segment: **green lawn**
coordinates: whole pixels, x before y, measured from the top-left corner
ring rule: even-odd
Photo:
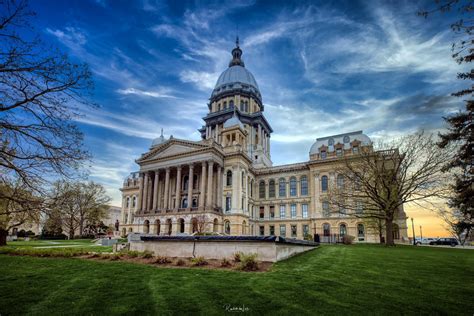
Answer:
[[[15,249],[35,249],[45,251],[61,251],[66,248],[69,248],[77,250],[81,249],[82,250],[97,252],[112,252],[112,246],[102,246],[94,244],[91,239],[75,239],[73,240],[43,240],[21,241],[14,241],[8,242],[6,248]],[[0,247],[0,252],[2,250]]]
[[[110,314],[190,314],[215,315],[225,313],[225,305],[248,308],[247,314],[290,314],[295,315],[312,314],[434,314],[474,315],[474,250],[401,246],[392,249],[374,245],[342,246],[325,246],[274,265],[270,272],[256,273],[210,270],[194,268],[175,269],[121,262],[97,261],[74,258],[43,258],[0,255],[0,314],[55,314],[93,315]]]

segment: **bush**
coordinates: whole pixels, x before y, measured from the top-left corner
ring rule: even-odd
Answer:
[[[99,258],[101,255],[98,253],[93,253],[88,257],[91,258]]]
[[[241,258],[242,254],[241,252],[237,252],[233,254],[233,258],[235,262],[241,262]]]
[[[227,267],[231,266],[231,262],[226,258],[223,258],[221,261],[221,267]]]
[[[191,261],[192,265],[195,266],[201,266],[208,265],[208,263],[205,259],[204,257],[200,256],[201,257],[192,258]]]
[[[157,256],[155,260],[154,261],[155,264],[166,264],[171,263],[171,261],[168,257],[162,256]]]
[[[241,254],[241,261],[238,268],[240,269],[238,270],[249,271],[256,271],[259,269],[257,259],[257,255],[255,252],[254,254],[250,254],[246,255],[245,254]]]
[[[187,263],[182,259],[178,259],[176,263],[176,266],[183,266]]]
[[[355,238],[354,236],[348,235],[344,235],[343,238],[343,244],[347,245],[352,244],[353,244],[353,242]]]
[[[140,252],[136,251],[127,251],[126,253],[127,257],[131,258],[135,258],[139,256],[140,254]]]
[[[142,258],[147,259],[153,258],[153,253],[150,251],[144,251],[141,255]]]

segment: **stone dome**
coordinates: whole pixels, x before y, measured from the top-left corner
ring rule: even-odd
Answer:
[[[229,68],[224,71],[219,77],[217,81],[214,89],[211,95],[211,99],[223,94],[227,94],[229,92],[237,90],[249,93],[255,95],[261,102],[261,94],[257,83],[252,73],[245,68],[245,64],[241,58],[242,50],[240,49],[237,39],[236,46],[232,51],[233,58],[229,64]]]

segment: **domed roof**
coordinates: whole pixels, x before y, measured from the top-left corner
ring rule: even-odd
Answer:
[[[370,139],[367,135],[363,134],[361,130],[354,132],[342,134],[319,138],[316,141],[311,147],[310,151],[310,155],[319,153],[319,150],[323,145],[327,147],[329,152],[334,152],[334,145],[339,143],[344,145],[344,149],[349,149],[351,143],[355,140],[360,141],[362,146],[372,145],[372,143]]]
[[[257,83],[253,75],[250,71],[245,68],[245,65],[241,58],[242,51],[239,46],[237,38],[236,47],[232,51],[233,58],[229,64],[229,68],[224,71],[219,77],[217,81],[214,89],[211,95],[211,99],[212,98],[219,95],[219,94],[234,90],[241,90],[246,91],[254,94],[261,101],[261,96],[259,88]]]
[[[242,123],[238,118],[234,110],[234,114],[231,118],[224,122],[224,123],[223,127],[226,128],[231,127],[237,125],[244,129],[244,127]]]
[[[153,140],[151,146],[152,147],[154,147],[160,145],[166,141],[163,135],[163,129],[161,129],[161,135]]]

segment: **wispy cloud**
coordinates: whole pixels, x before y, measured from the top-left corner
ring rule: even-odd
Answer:
[[[168,95],[166,91],[170,91],[166,89],[161,89],[157,91],[146,91],[138,89],[132,88],[127,88],[125,89],[119,89],[116,91],[120,94],[127,95],[134,95],[150,97],[155,98],[170,98],[177,99],[178,97],[169,94]]]

